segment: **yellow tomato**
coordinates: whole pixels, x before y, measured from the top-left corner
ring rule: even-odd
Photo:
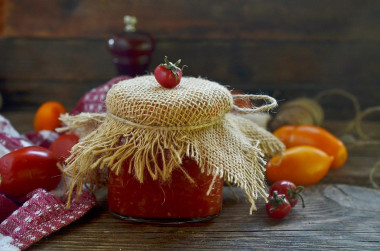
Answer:
[[[282,156],[276,156],[269,161],[266,166],[266,176],[269,183],[273,183],[277,181],[284,180],[290,181],[298,185],[311,185],[320,181],[327,173],[334,158],[330,156],[323,151],[315,147],[309,146],[295,146],[297,147],[292,147],[284,151]]]
[[[347,158],[347,150],[344,144],[339,139],[329,132],[323,128],[317,126],[311,125],[303,125],[295,126],[291,125],[287,125],[280,128],[272,133],[281,140],[285,144],[287,148],[296,146],[305,145],[313,146],[318,148],[325,152],[334,158],[330,168],[335,169],[341,167],[346,162]]]

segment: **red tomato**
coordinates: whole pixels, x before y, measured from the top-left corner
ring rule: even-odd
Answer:
[[[59,116],[64,113],[66,113],[66,110],[64,106],[58,102],[50,101],[51,102],[46,102],[39,107],[35,115],[34,120],[34,127],[35,131],[47,130],[51,130],[52,131],[61,126],[61,121],[59,120]]]
[[[282,180],[276,182],[272,184],[269,190],[269,194],[273,196],[274,191],[277,191],[278,194],[284,194],[291,205],[291,207],[293,207],[297,204],[298,200],[298,198],[301,198],[303,207],[305,207],[303,198],[301,194],[302,190],[303,192],[303,188],[304,187],[300,186],[297,187],[294,183],[289,181]]]
[[[281,159],[281,156],[276,156],[269,161],[266,166],[266,176],[269,183],[273,183],[280,180],[287,180],[299,185],[311,185],[320,181],[328,172],[333,158],[323,151],[315,147],[309,146],[297,146],[285,150]]]
[[[9,196],[23,196],[37,188],[43,188],[47,190],[52,190],[58,185],[61,179],[61,172],[57,165],[57,160],[49,149],[37,146],[32,146],[28,147],[25,147],[7,154],[0,158],[0,191]]]
[[[51,153],[57,158],[60,163],[64,163],[64,162],[71,154],[70,150],[74,145],[78,143],[79,139],[78,135],[72,134],[64,134],[60,136],[50,145],[49,149],[53,152]]]
[[[286,217],[289,213],[291,209],[291,206],[286,197],[284,194],[277,194],[277,191],[274,191],[273,195],[268,197],[268,202],[266,205],[266,211],[268,215],[272,218],[279,219]]]
[[[342,141],[326,130],[320,127],[311,125],[303,125],[295,126],[291,125],[287,125],[279,128],[272,133],[281,140],[286,146],[288,148],[295,146],[306,145],[317,147],[331,156],[334,157],[331,167],[333,169],[341,167],[346,162],[347,158],[347,150],[345,146]]]
[[[182,76],[182,69],[177,66],[180,64],[181,60],[179,60],[175,63],[174,64],[168,61],[167,57],[166,56],[164,60],[166,62],[163,64],[158,65],[154,71],[154,75],[158,83],[162,86],[166,88],[173,88],[179,84]]]

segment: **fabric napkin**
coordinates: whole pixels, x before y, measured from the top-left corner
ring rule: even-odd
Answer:
[[[94,113],[102,113],[106,112],[105,101],[106,95],[108,91],[112,86],[113,85],[123,80],[129,79],[131,77],[125,76],[119,76],[114,78],[102,85],[98,87],[91,90],[82,97],[71,112],[71,115],[75,115],[81,113],[81,112]]]
[[[0,251],[25,250],[34,243],[66,226],[80,218],[96,205],[96,200],[94,195],[84,191],[79,197],[73,196],[70,208],[66,209],[66,202],[63,198],[63,186],[59,186],[53,191],[48,192],[42,189],[37,189],[23,197],[13,198],[0,193]],[[50,131],[31,132],[24,134],[17,132],[8,120],[4,117],[0,115],[0,157],[8,153],[27,146],[36,145],[48,148],[51,143],[60,136],[57,132]],[[105,98],[107,93],[111,86],[122,80],[130,78],[126,76],[119,76],[98,87],[91,90],[82,97],[76,105],[71,114],[77,114],[83,112],[105,112]]]
[[[72,206],[67,210],[66,203],[60,198],[63,193],[63,186],[59,186],[55,191],[48,192],[42,189],[37,189],[26,196],[14,198],[0,193],[0,250],[24,250],[42,238],[56,231],[78,219],[93,207],[96,203],[95,197],[85,191],[79,198],[75,198],[72,202]],[[28,146],[35,145],[47,147],[59,136],[56,132],[49,131],[33,132],[23,135],[18,133],[7,119],[0,115],[0,157],[12,151]]]
[[[28,199],[21,207],[16,210],[6,219],[0,224],[0,250],[23,250],[29,247],[34,243],[67,225],[68,225],[81,217],[96,205],[95,197],[87,192],[83,192],[79,198],[73,200],[69,209],[66,208],[66,204],[58,197],[42,189],[38,189],[27,195]]]

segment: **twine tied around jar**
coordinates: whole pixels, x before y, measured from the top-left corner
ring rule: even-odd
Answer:
[[[226,88],[217,83],[200,78],[183,77],[180,85],[172,89],[159,87],[153,76],[143,76],[119,82],[108,91],[106,99],[107,112],[103,114],[80,114],[73,116],[65,115],[60,118],[67,125],[59,131],[70,131],[80,134],[81,138],[78,144],[73,147],[71,156],[67,160],[65,174],[71,178],[69,197],[75,188],[79,195],[83,185],[87,183],[92,190],[102,185],[107,178],[106,173],[108,168],[117,174],[128,159],[127,169],[139,182],[143,183],[147,174],[154,180],[169,182],[173,170],[178,169],[192,182],[191,178],[181,165],[185,157],[195,160],[204,175],[213,175],[214,179],[222,176],[226,182],[239,187],[245,191],[251,204],[250,214],[255,208],[255,200],[259,195],[266,199],[265,166],[266,162],[265,158],[277,155],[285,149],[283,144],[269,132],[243,117],[230,113],[231,109],[241,113],[253,113],[267,111],[277,106],[276,100],[266,95],[232,95]],[[247,98],[265,100],[266,104],[260,107],[244,108],[234,106],[233,100],[238,98]],[[162,167],[158,164],[157,159],[163,160]],[[211,183],[209,191],[214,187]]]

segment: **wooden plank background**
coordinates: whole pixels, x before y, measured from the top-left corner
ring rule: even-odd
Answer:
[[[113,33],[123,30],[123,16],[127,14],[137,16],[139,29],[150,32],[157,42],[149,73],[166,55],[174,61],[180,57],[187,66],[184,75],[201,76],[219,82],[232,88],[254,93],[268,93],[283,101],[302,96],[312,96],[321,91],[333,88],[343,89],[357,96],[362,107],[378,105],[380,98],[380,34],[379,30],[380,16],[380,0],[322,0],[318,1],[308,0],[279,1],[269,0],[195,0],[191,1],[117,0],[110,1],[100,0],[0,0],[0,90],[4,99],[4,110],[17,110],[40,105],[43,101],[56,100],[61,102],[70,110],[84,93],[117,75],[106,47],[106,41]]]

